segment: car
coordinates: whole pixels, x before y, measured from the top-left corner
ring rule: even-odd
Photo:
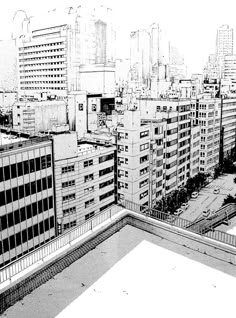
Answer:
[[[184,203],[181,205],[181,209],[186,210],[189,206],[189,204],[188,203]]]
[[[197,198],[198,196],[198,192],[193,192],[191,196],[193,198]]]
[[[210,213],[210,209],[207,209],[203,211],[202,216],[205,218],[209,217]]]
[[[184,212],[183,210],[179,208],[180,209],[177,209],[174,213],[174,215],[178,216]]]
[[[216,186],[213,191],[214,194],[219,194],[220,192],[220,188],[217,186]]]

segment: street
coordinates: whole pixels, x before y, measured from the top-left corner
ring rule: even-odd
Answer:
[[[205,187],[201,189],[199,193],[198,198],[194,199],[191,198],[188,202],[189,206],[187,210],[181,215],[181,217],[188,220],[193,221],[198,218],[202,215],[203,210],[210,209],[211,211],[218,210],[221,206],[225,197],[229,194],[234,196],[236,193],[236,185],[233,181],[236,175],[234,174],[225,174],[214,180],[209,184]],[[220,189],[220,194],[213,194],[214,189],[217,185]]]

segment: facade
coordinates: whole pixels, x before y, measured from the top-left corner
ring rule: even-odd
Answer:
[[[55,167],[55,180],[56,202],[58,229],[59,233],[63,233],[66,230],[85,221],[112,205],[116,202],[116,171],[115,167],[116,147],[110,144],[100,143],[92,141],[81,141],[77,142],[77,137],[76,133],[71,133],[67,134],[53,135]]]
[[[15,132],[5,131],[1,128],[0,137],[1,142],[0,167],[0,222],[1,226],[0,235],[0,266],[4,265],[43,244],[56,236],[55,208],[54,203],[54,188],[53,181],[54,175],[53,168],[52,141],[47,137],[29,139],[23,138],[28,136],[21,137]]]
[[[56,125],[61,125],[67,123],[67,109],[65,101],[61,100],[48,100],[44,101],[25,101],[27,102],[19,101],[13,104],[13,128],[19,131],[24,131],[28,133],[33,134],[37,133],[41,131],[47,131],[52,129]]]

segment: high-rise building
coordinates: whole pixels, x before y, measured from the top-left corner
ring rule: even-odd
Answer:
[[[223,25],[217,29],[216,44],[216,54],[220,59],[222,58],[226,55],[232,55],[233,53],[233,29],[228,26],[230,25]]]
[[[62,99],[67,97],[68,92],[83,89],[90,91],[90,87],[81,87],[82,83],[87,82],[83,77],[83,81],[80,76],[81,70],[81,66],[100,65],[104,67],[99,70],[84,69],[83,73],[90,77],[92,71],[95,75],[99,72],[103,74],[103,78],[110,70],[106,71],[105,67],[114,67],[115,60],[114,55],[114,43],[115,37],[110,16],[111,12],[108,8],[103,7],[100,11],[92,10],[81,6],[74,9],[65,10],[61,12],[56,10],[47,14],[42,17],[25,18],[22,24],[22,34],[19,35],[16,40],[18,48],[18,84],[19,96],[33,97],[36,93],[45,93],[48,95],[54,95]],[[100,77],[97,81],[101,81]]]

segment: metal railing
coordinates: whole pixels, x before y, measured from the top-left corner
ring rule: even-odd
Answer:
[[[40,262],[42,262],[49,256],[55,252],[68,245],[68,248],[71,242],[80,237],[84,234],[87,233],[103,222],[112,217],[111,207],[108,209],[103,211],[97,215],[63,234],[51,240],[51,241],[21,257],[0,269],[0,284],[4,283],[5,281],[10,280],[15,276],[23,271],[28,269],[31,266]]]
[[[64,247],[69,246],[75,239],[80,238],[83,234],[87,233],[105,221],[111,218],[112,214],[112,206],[110,208],[104,211],[90,219],[70,230],[31,252],[19,258],[0,269],[0,284],[9,281],[17,275],[31,266],[38,263],[39,264],[53,256],[52,254],[58,252]],[[127,200],[122,200],[117,204],[128,210],[135,212],[148,218],[157,220],[185,230],[232,246],[236,247],[236,236],[221,231],[215,230],[204,233],[200,225],[195,224],[194,228],[191,226],[195,223],[188,220],[164,212],[149,208]],[[219,210],[219,213],[225,213],[234,210],[236,213],[236,204],[229,204]]]
[[[181,217],[172,215],[161,211],[142,206],[136,203],[130,201],[124,200],[121,204],[123,207],[130,210],[147,216],[152,218],[172,225],[181,228],[190,232],[198,234],[202,236],[207,237],[226,244],[236,247],[236,236],[231,234],[226,233],[213,228],[213,219],[205,220],[205,222],[210,222],[205,224],[203,228],[201,223],[199,224],[185,219]],[[235,212],[236,214],[236,204],[231,203],[224,206],[217,211],[214,216],[214,222],[217,221],[220,217],[225,216],[229,215]]]

